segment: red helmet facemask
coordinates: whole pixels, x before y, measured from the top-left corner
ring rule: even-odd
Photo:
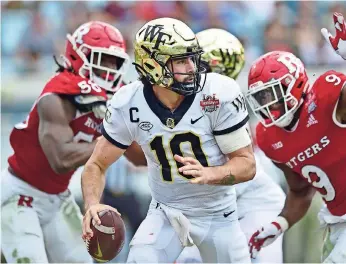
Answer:
[[[304,100],[303,96],[308,88],[308,78],[303,64],[300,59],[288,52],[275,51],[265,54],[254,62],[250,70],[248,78],[248,91],[246,94],[246,98],[250,106],[263,125],[267,127],[274,125],[281,127],[287,127],[292,121],[295,113]]]
[[[64,60],[68,67],[70,67],[83,78],[88,78],[101,87],[106,90],[113,92],[117,91],[121,84],[123,76],[126,72],[130,63],[130,59],[126,51],[124,39],[119,30],[109,24],[97,21],[93,21],[81,25],[72,35],[68,34],[67,37],[67,42]]]

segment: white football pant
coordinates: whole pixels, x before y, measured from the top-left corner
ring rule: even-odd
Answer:
[[[83,241],[81,237],[82,233],[82,216],[79,209],[72,196],[68,190],[57,195],[48,194],[37,189],[9,173],[7,169],[2,172],[1,178],[2,194],[2,224],[1,228],[2,234],[2,239],[1,250],[5,257],[7,262],[23,263],[54,262],[91,262],[91,258],[87,251]]]
[[[278,215],[278,211],[257,211],[259,212],[248,213],[240,220],[239,220],[242,230],[245,234],[248,242],[252,235],[257,229],[273,220]],[[251,259],[251,263],[283,263],[283,250],[282,246],[283,240],[283,236],[280,236],[277,240],[267,247],[263,247],[256,258],[257,259]],[[185,248],[181,254],[176,261],[176,263],[201,263],[203,262],[198,251],[197,247],[191,247],[189,248]]]
[[[342,222],[344,223],[337,223],[328,225],[328,227],[330,231],[329,235],[329,239],[332,245],[334,245],[333,249],[331,251],[328,256],[323,262],[324,263],[346,263],[346,222]]]
[[[212,263],[250,263],[250,258],[246,239],[237,220],[237,212],[235,211],[230,215],[224,218],[224,211],[213,215],[201,216],[186,216],[190,223],[189,233],[194,243],[198,248],[204,262]],[[130,244],[130,251],[127,262],[132,263],[174,263],[184,248],[178,234],[171,224],[164,210],[160,208],[160,204],[153,200],[150,205],[149,211],[147,216],[140,226]]]

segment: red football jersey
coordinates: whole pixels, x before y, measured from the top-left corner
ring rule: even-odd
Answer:
[[[329,71],[319,77],[309,91],[303,105],[298,124],[295,130],[290,132],[278,127],[274,126],[266,128],[261,124],[257,126],[256,131],[258,144],[265,154],[274,161],[285,164],[294,171],[300,175],[320,192],[330,211],[334,215],[340,216],[346,214],[346,125],[339,124],[335,117],[335,110],[343,86],[346,82],[346,75],[333,71]]]
[[[52,169],[40,145],[38,136],[39,118],[37,107],[37,102],[43,97],[49,94],[76,95],[83,94],[103,96],[107,100],[106,92],[89,80],[65,71],[59,73],[49,80],[38,99],[35,102],[25,122],[16,125],[12,131],[10,137],[10,143],[15,153],[8,159],[9,164],[17,176],[38,189],[51,194],[56,194],[65,191],[67,188],[71,177],[74,171],[64,174],[56,174]],[[101,135],[100,129],[101,119],[96,118],[92,112],[84,113],[80,113],[77,109],[75,118],[69,123],[74,133],[74,140],[77,142],[82,141],[91,142],[97,137]]]

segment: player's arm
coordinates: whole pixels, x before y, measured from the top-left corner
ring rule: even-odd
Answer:
[[[270,223],[263,226],[252,235],[249,242],[249,248],[252,259],[256,257],[261,248],[269,245],[275,241],[280,235],[297,222],[305,215],[309,208],[313,197],[315,193],[315,189],[306,182],[304,181],[302,177],[294,172],[283,164],[273,163],[284,172],[289,188],[284,207],[279,216]]]
[[[321,31],[322,34],[326,40],[335,51],[338,54],[345,60],[346,60],[346,23],[344,18],[342,14],[340,13],[335,12],[333,15],[334,24],[335,30],[335,36],[332,36],[326,28],[322,28]]]
[[[73,141],[74,134],[69,124],[75,114],[75,108],[69,101],[55,94],[50,94],[40,99],[37,105],[40,122],[38,134],[40,144],[46,156],[51,167],[56,173],[61,174],[74,170],[85,163],[91,155],[95,145],[95,142],[89,143],[77,143]]]
[[[231,185],[251,180],[254,178],[256,171],[256,164],[253,152],[252,146],[248,145],[229,154],[227,154],[229,161],[224,165],[220,167],[221,171],[222,179],[218,184],[225,185]]]
[[[289,228],[296,223],[305,215],[309,208],[314,195],[316,190],[307,182],[299,175],[283,164],[273,163],[283,171],[287,181],[288,185],[288,191],[284,207],[282,211],[279,215],[283,217],[287,220]]]
[[[107,109],[108,113],[103,121],[101,129],[103,136],[99,139],[91,156],[87,162],[82,173],[82,189],[85,211],[83,222],[83,238],[87,239],[94,236],[90,227],[91,219],[95,220],[97,224],[101,223],[98,213],[103,210],[111,210],[119,214],[116,209],[108,205],[100,204],[101,195],[105,186],[105,173],[108,167],[118,159],[129,147],[134,142],[133,133],[126,122],[127,118],[124,115],[120,104],[121,100],[114,96],[110,104]],[[117,177],[116,173],[110,177]]]
[[[141,147],[135,142],[133,142],[127,149],[124,154],[125,157],[136,166],[147,166],[147,161],[143,151]]]
[[[96,145],[92,154],[90,158],[85,165],[82,174],[82,190],[84,202],[84,206],[86,211],[93,205],[100,203],[101,196],[105,186],[105,173],[108,167],[113,163],[125,152],[126,148],[121,148],[115,145],[103,136],[101,136]],[[113,176],[116,177],[116,175]]]
[[[256,171],[256,164],[252,148],[250,135],[247,130],[249,117],[244,98],[242,94],[239,86],[234,80],[224,76],[218,76],[220,82],[216,90],[217,97],[222,98],[220,107],[211,117],[212,126],[213,132],[216,142],[222,153],[228,157],[228,161],[220,166],[208,167],[204,167],[195,159],[187,157],[186,158],[175,155],[175,159],[185,165],[179,169],[180,172],[195,177],[191,182],[201,184],[226,185],[231,185],[243,182],[248,181],[254,178]]]
[[[116,209],[108,205],[100,204],[101,196],[105,186],[105,173],[108,167],[117,160],[125,152],[126,148],[124,147],[116,146],[112,140],[111,141],[108,135],[106,139],[103,135],[98,141],[90,158],[85,165],[82,173],[82,177],[81,181],[85,212],[83,220],[83,239],[89,239],[94,235],[90,227],[93,218],[99,226],[101,221],[97,213],[104,210],[112,210],[120,215]],[[111,176],[116,177],[116,174]]]
[[[195,159],[191,157],[182,157],[175,154],[175,159],[185,165],[178,170],[186,175],[190,175],[194,177],[190,183],[220,185],[232,185],[251,180],[255,176],[256,170],[256,165],[250,138],[245,126],[236,131],[216,137],[216,140],[222,152],[226,154],[229,160],[224,164],[220,166],[208,167],[204,167]]]
[[[87,162],[82,173],[82,189],[86,213],[90,217],[98,218],[97,213],[100,208],[96,206],[100,203],[101,195],[104,189],[105,183],[105,173],[108,167],[118,159],[131,145],[136,146],[132,137],[133,133],[129,130],[129,126],[127,123],[127,117],[125,117],[122,108],[124,100],[120,91],[114,95],[107,109],[107,113],[104,119],[101,127],[102,137],[100,137],[90,158]],[[110,177],[117,177],[116,173]],[[94,204],[97,208],[93,209]]]
[[[224,185],[232,185],[243,182],[248,181],[254,178],[256,171],[256,164],[251,143],[251,139],[246,129],[247,125],[245,125],[237,130],[228,134],[216,136],[216,140],[221,149],[223,153],[227,153],[228,161],[224,165],[220,166],[211,167],[210,169],[213,173],[210,175],[214,175],[214,179],[211,184]]]

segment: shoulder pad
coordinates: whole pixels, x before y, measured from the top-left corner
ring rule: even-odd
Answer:
[[[314,87],[315,86],[323,84],[322,85],[330,84],[330,86],[343,86],[346,80],[346,75],[340,72],[334,71],[335,70],[330,70],[326,72],[318,77],[314,83]]]
[[[143,86],[142,82],[138,81],[136,81],[132,83],[127,85],[122,86],[113,96],[110,103],[113,108],[120,108],[128,104],[139,89],[143,87]]]
[[[319,98],[326,103],[331,103],[336,99],[337,99],[340,94],[342,87],[345,85],[346,81],[346,75],[340,72],[334,71],[335,70],[331,70],[326,72],[317,78],[317,79],[314,83],[312,88],[311,88],[315,94],[316,93],[317,97]]]
[[[86,78],[83,78],[68,71],[64,71],[57,74],[50,79],[45,86],[41,94],[42,95],[46,93],[51,93],[69,95],[86,95],[101,96],[107,99],[106,92],[90,80]]]
[[[205,85],[205,89],[202,90],[205,92],[211,94],[215,94],[215,95],[220,101],[221,102],[233,101],[241,92],[240,88],[237,82],[233,79],[223,75],[215,73],[208,73],[207,76],[207,80]]]

